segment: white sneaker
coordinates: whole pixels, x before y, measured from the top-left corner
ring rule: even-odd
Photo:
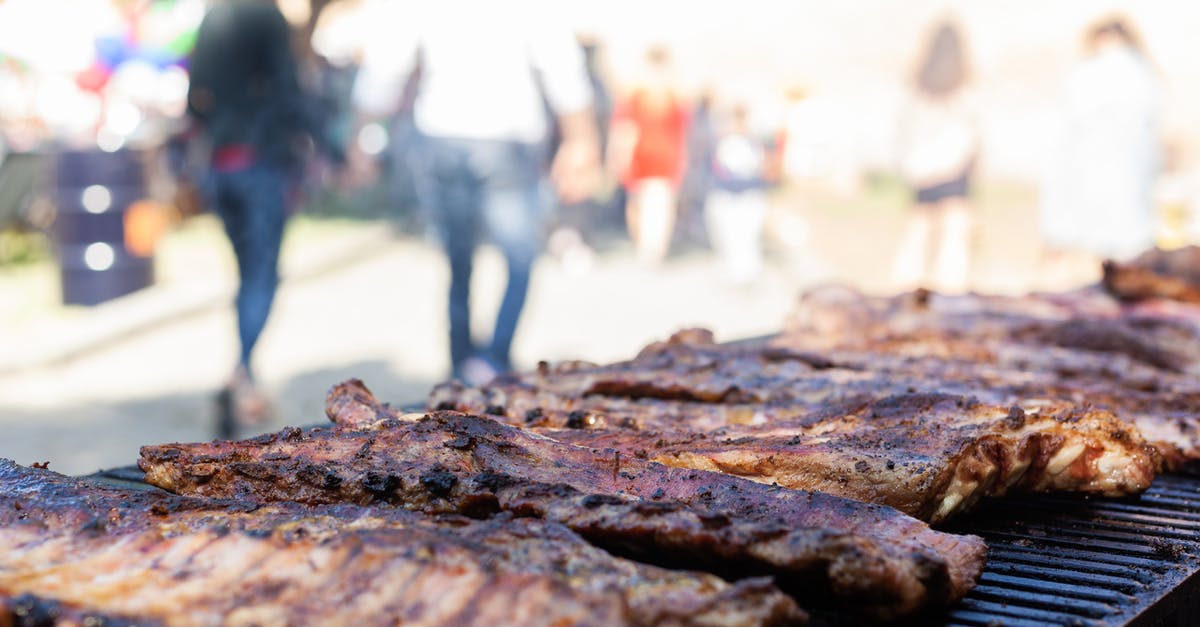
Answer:
[[[459,369],[460,375],[464,383],[471,386],[477,386],[486,384],[496,377],[498,373],[497,369],[484,359],[477,357],[470,357],[463,361]]]

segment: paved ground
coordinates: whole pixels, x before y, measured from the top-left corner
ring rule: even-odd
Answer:
[[[850,280],[878,292],[888,288],[882,281],[903,213],[884,200],[879,207],[822,202],[821,209],[797,205],[804,218],[773,222],[781,240],[805,244],[788,255],[777,242],[763,280],[751,287],[727,285],[718,278],[713,261],[703,250],[678,256],[658,270],[638,266],[623,245],[600,254],[586,273],[545,256],[539,263],[514,357],[520,366],[532,366],[538,359],[585,358],[603,362],[630,356],[642,345],[687,325],[705,325],[727,340],[775,331],[799,288],[824,280]],[[62,472],[81,473],[134,461],[139,444],[211,438],[213,395],[233,364],[236,348],[232,310],[218,300],[214,306],[193,308],[69,356],[0,374],[0,455],[25,463],[44,460]],[[318,249],[325,239],[363,242],[352,255],[330,255],[321,271],[294,272],[283,288],[256,357],[261,378],[279,403],[279,417],[264,429],[323,421],[322,400],[329,385],[351,376],[364,379],[384,400],[419,403],[430,386],[446,375],[444,296],[448,275],[438,251],[418,239],[396,236],[355,240],[367,226],[340,227],[335,236],[308,235],[310,246]],[[977,287],[993,291],[1020,291],[1034,284],[1037,257],[1026,227],[1031,215],[1026,198],[1000,195],[982,203]],[[481,252],[475,284],[479,330],[486,330],[503,284],[503,261],[487,248]],[[203,252],[190,262],[225,287],[213,291],[217,298],[232,283],[228,266],[207,267]],[[284,267],[296,266],[307,253],[292,246]],[[75,312],[63,319],[82,325],[88,314]]]

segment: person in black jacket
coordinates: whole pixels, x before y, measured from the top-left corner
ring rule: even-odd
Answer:
[[[341,152],[326,142],[314,101],[301,89],[288,23],[272,1],[234,0],[215,5],[202,21],[190,62],[190,79],[187,108],[195,136],[212,153],[199,183],[206,206],[221,216],[238,263],[239,285],[236,300],[240,353],[235,371],[219,399],[224,409],[219,430],[229,434],[235,421],[252,424],[269,416],[269,402],[255,384],[251,363],[252,352],[268,318],[278,283],[277,265],[291,187],[314,146],[328,149],[337,161]]]

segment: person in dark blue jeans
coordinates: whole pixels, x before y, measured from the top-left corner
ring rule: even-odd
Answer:
[[[278,261],[286,215],[286,175],[277,168],[263,163],[256,163],[245,168],[230,170],[215,169],[209,173],[205,192],[210,206],[220,216],[237,259],[239,282],[235,303],[238,321],[238,335],[240,343],[239,364],[248,374],[253,349],[266,323],[278,284]]]
[[[412,85],[412,130],[421,145],[408,151],[417,199],[428,224],[437,230],[451,270],[449,310],[452,375],[470,384],[484,384],[494,374],[511,369],[511,348],[529,287],[531,270],[541,245],[543,216],[551,185],[563,203],[578,203],[592,194],[598,179],[599,150],[591,87],[582,50],[563,16],[536,3],[514,0],[503,2],[374,3],[372,21],[397,26],[364,34],[362,59],[352,95],[361,123],[386,119],[406,103],[407,86]],[[469,293],[473,254],[484,237],[497,245],[507,259],[509,279],[491,339],[478,348],[472,342]],[[367,181],[373,168],[370,158],[351,141],[350,169]],[[548,163],[550,130],[554,124],[559,140]]]
[[[221,217],[237,260],[239,281],[236,303],[240,349],[235,373],[218,397],[218,434],[230,436],[237,423],[259,423],[270,415],[270,405],[256,384],[251,366],[252,354],[270,312],[278,282],[277,266],[290,191],[313,147],[326,153],[336,163],[344,160],[341,149],[331,142],[315,98],[301,89],[289,26],[274,3],[267,0],[233,0],[215,5],[201,23],[189,64],[188,112],[194,139],[211,150],[211,158],[200,180],[205,205]]]
[[[546,205],[543,198],[541,172],[544,147],[540,144],[513,141],[433,137],[422,137],[414,162],[417,190],[427,217],[434,226],[449,261],[451,276],[449,300],[450,348],[455,377],[465,380],[486,380],[491,374],[511,370],[511,346],[526,299],[532,268],[540,249]],[[508,267],[508,280],[489,344],[483,348],[474,346],[470,324],[470,285],[475,251],[485,237],[500,249]]]

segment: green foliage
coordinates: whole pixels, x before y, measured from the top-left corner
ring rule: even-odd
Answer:
[[[48,260],[52,257],[51,245],[47,237],[42,232],[14,229],[0,230],[0,267],[26,265]]]

